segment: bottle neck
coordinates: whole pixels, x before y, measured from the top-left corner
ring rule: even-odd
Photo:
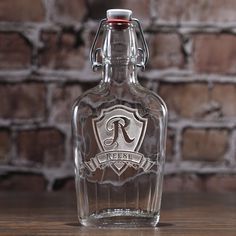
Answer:
[[[110,24],[106,25],[105,30],[105,36],[103,42],[102,55],[103,53],[103,81],[109,83],[114,82],[118,84],[125,83],[137,83],[137,52],[138,54],[137,45],[136,34],[133,25],[128,23],[120,25],[114,24]]]
[[[129,84],[138,83],[137,78],[137,69],[135,65],[131,63],[127,64],[129,65],[119,64],[106,64],[103,69],[103,82],[107,83],[111,83],[120,84],[127,83]]]

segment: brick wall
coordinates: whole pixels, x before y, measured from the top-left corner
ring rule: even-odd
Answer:
[[[131,8],[134,12],[134,16],[140,19],[145,30],[145,36],[149,45],[151,57],[146,71],[139,74],[140,80],[144,85],[160,94],[166,102],[169,109],[169,126],[168,130],[166,174],[163,191],[236,191],[236,13],[236,0],[174,0],[122,0],[116,1],[86,0],[0,0],[0,93],[1,97],[0,108],[0,190],[24,190],[39,191],[50,190],[73,190],[73,159],[71,154],[70,111],[72,103],[78,95],[97,84],[100,75],[92,72],[88,56],[91,43],[98,25],[98,20],[104,17],[106,8]]]

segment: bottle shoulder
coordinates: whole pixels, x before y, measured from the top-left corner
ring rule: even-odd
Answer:
[[[101,88],[100,85],[98,85],[94,87],[84,92],[84,93],[77,97],[73,105],[73,111],[74,109],[74,108],[79,106],[83,103],[93,102],[97,102],[98,100],[98,96],[100,96],[104,93],[104,89]]]
[[[139,84],[128,84],[116,85],[116,86],[104,83],[100,83],[100,84],[93,88],[87,91],[79,97],[78,97],[73,106],[73,111],[76,108],[81,110],[85,107],[89,107],[92,111],[100,108],[98,107],[107,107],[116,105],[121,104],[132,107],[142,107],[148,109],[152,111],[160,111],[164,114],[166,114],[167,110],[166,106],[164,102],[160,96],[154,92],[144,87]]]

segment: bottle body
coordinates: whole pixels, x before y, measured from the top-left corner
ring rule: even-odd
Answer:
[[[73,107],[72,122],[73,142],[75,165],[75,176],[78,211],[78,217],[81,224],[87,226],[122,226],[127,227],[138,226],[143,227],[156,225],[159,221],[162,189],[162,183],[165,158],[165,149],[167,122],[167,110],[165,104],[159,96],[141,86],[137,80],[138,51],[133,25],[118,19],[118,25],[117,20],[107,24],[102,51],[103,78],[99,85],[78,98]]]
[[[167,116],[166,107],[160,98],[152,92],[148,91],[139,85],[130,85],[129,87],[125,84],[110,87],[109,83],[102,83],[97,87],[89,91],[75,103],[73,114],[75,166],[76,183],[79,221],[84,225],[107,225],[124,224],[141,226],[156,225],[159,220],[164,162],[165,158],[165,143]],[[119,139],[124,139],[123,144],[130,140],[137,139],[139,143],[130,142],[129,148],[124,150],[115,148],[115,142],[113,146],[106,149],[105,140],[112,142],[114,141],[123,142]],[[98,132],[106,132],[106,123],[113,118],[119,127],[113,127],[107,136],[99,135]],[[135,130],[123,129],[126,125],[123,119],[125,116],[131,123],[128,125]],[[99,142],[103,142],[105,149],[99,147]],[[114,140],[117,136],[116,132],[118,132],[118,138]]]

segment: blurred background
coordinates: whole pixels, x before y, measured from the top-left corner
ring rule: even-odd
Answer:
[[[70,116],[72,103],[79,95],[99,82],[100,74],[92,72],[89,60],[89,50],[100,19],[104,18],[107,8],[125,8],[133,10],[133,16],[141,21],[150,50],[150,59],[146,71],[139,74],[139,80],[146,87],[156,92],[166,101],[169,111],[166,173],[164,183],[164,192],[188,191],[193,192],[236,192],[236,0],[111,0],[107,1],[95,0],[1,0],[0,5],[0,191],[74,191],[74,176],[71,143]]]

